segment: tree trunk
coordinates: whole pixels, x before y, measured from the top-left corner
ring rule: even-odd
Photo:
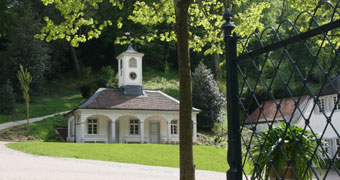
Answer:
[[[214,54],[215,64],[215,79],[217,83],[219,79],[219,69],[220,59],[220,55],[216,53]]]
[[[76,75],[77,78],[80,78],[81,74],[79,62],[77,57],[76,52],[73,46],[69,43],[69,47],[70,49],[73,62]]]
[[[27,127],[28,129],[29,122],[29,118],[30,114],[29,109],[30,109],[29,104],[29,102],[26,102],[26,108],[27,114],[26,112],[27,120]]]
[[[191,0],[174,0],[175,9],[176,17],[176,22],[175,29],[177,40],[177,49],[179,70],[180,92],[180,180],[195,180],[195,170],[193,158],[192,136],[193,134],[192,109],[192,93],[191,74],[189,54],[189,41],[188,18],[188,8],[192,2]]]

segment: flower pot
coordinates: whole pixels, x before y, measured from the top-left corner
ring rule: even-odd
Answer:
[[[291,168],[292,167],[288,167],[288,163],[285,163],[285,167],[284,168],[281,172],[280,177],[286,180],[295,180],[296,178]],[[269,180],[276,180],[277,178],[274,171],[272,169],[269,174]],[[286,171],[287,167],[288,169],[286,173]]]

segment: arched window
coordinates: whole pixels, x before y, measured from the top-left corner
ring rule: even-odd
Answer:
[[[129,67],[132,68],[137,68],[137,60],[135,58],[131,58],[129,61]]]
[[[172,120],[171,123],[171,134],[178,134],[178,121],[176,120]]]

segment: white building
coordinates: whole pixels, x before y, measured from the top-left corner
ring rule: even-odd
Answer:
[[[306,129],[315,133],[325,141],[324,148],[327,152],[330,158],[336,157],[340,159],[340,137],[339,139],[340,131],[340,102],[338,102],[338,93],[340,89],[340,75],[324,86],[324,88],[315,94],[319,96],[318,100],[316,101],[308,96],[295,97],[294,100],[291,98],[277,99],[276,102],[272,100],[264,102],[262,105],[262,111],[259,107],[253,112],[249,116],[244,122],[247,128],[260,132],[271,125],[274,127],[279,127],[278,121],[290,121],[291,123],[304,128],[307,125]],[[278,107],[277,104],[281,104]]]
[[[117,57],[118,63],[118,67],[119,88],[115,89],[107,88],[100,88],[87,100],[69,113],[65,115],[68,119],[68,134],[67,141],[72,142],[84,143],[88,142],[95,143],[179,143],[179,101],[160,91],[156,90],[143,90],[142,85],[142,58],[144,54],[137,52],[130,45],[128,49]],[[196,115],[200,112],[197,108],[192,108],[193,134],[193,142],[196,143],[197,137]]]
[[[325,150],[327,151],[330,158],[336,157],[340,159],[340,137],[339,139],[340,131],[340,102],[338,102],[338,92],[340,92],[340,75],[335,78],[329,83],[324,86],[323,89],[316,93],[316,95],[319,95],[318,101],[315,102],[311,97],[306,108],[304,112],[304,116],[301,116],[297,124],[303,128],[306,124],[305,118],[306,120],[310,116],[308,127],[310,127],[306,129],[311,129],[315,132],[319,134],[320,138],[323,133],[322,138],[328,143],[324,145]]]

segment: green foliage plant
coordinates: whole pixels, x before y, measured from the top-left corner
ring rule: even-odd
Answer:
[[[192,75],[192,82],[193,106],[202,110],[197,117],[198,128],[207,130],[211,130],[216,122],[222,121],[222,116],[223,114],[222,109],[225,102],[225,99],[223,95],[219,90],[218,86],[210,70],[204,65],[200,63]]]
[[[84,77],[88,78],[92,76],[92,67],[88,66],[85,66],[81,68],[82,73],[81,71],[81,73]]]
[[[50,46],[46,43],[34,38],[35,33],[39,33],[42,25],[37,17],[38,13],[33,10],[33,5],[31,1],[23,2],[18,3],[18,7],[12,8],[14,17],[13,21],[9,27],[8,34],[8,41],[6,55],[9,58],[3,60],[8,61],[6,67],[8,70],[8,77],[15,76],[17,72],[17,68],[20,64],[27,68],[30,73],[32,80],[30,87],[31,93],[41,92],[45,81],[46,75],[50,70],[52,62],[50,61],[51,57],[50,54],[51,50]],[[12,81],[13,85],[16,81]],[[17,87],[17,84],[14,85]]]
[[[105,86],[111,88],[117,88],[118,86],[118,80],[116,76],[115,77],[115,72],[113,68],[110,66],[104,66],[101,68],[101,72],[104,77],[104,78],[106,82],[105,81]]]
[[[213,131],[215,135],[214,139],[214,143],[215,142],[217,146],[222,147],[227,147],[227,142],[228,128],[228,124],[226,120],[222,120],[224,121],[214,123],[214,127],[212,129],[212,133]]]
[[[269,176],[275,176],[270,161],[272,161],[274,167],[279,176],[283,176],[286,172],[288,173],[289,167],[295,171],[299,179],[304,179],[313,180],[313,172],[312,168],[317,167],[321,172],[321,168],[324,163],[322,156],[322,152],[321,148],[318,144],[318,139],[309,131],[297,126],[286,126],[286,124],[279,122],[280,127],[269,129],[267,128],[259,134],[259,142],[252,146],[250,150],[258,166],[258,170],[255,166],[253,169],[254,179],[263,177],[267,180]],[[267,155],[270,160],[267,159]]]
[[[8,79],[5,84],[1,87],[0,88],[0,112],[6,114],[11,114],[14,112],[15,106],[15,93],[14,93],[12,85],[10,81]]]
[[[28,127],[29,121],[29,114],[30,96],[29,92],[30,88],[30,83],[32,82],[32,78],[30,74],[27,69],[24,69],[22,65],[20,65],[20,69],[17,73],[17,77],[20,83],[20,85],[23,95],[24,101],[25,99],[26,111],[27,125]]]

